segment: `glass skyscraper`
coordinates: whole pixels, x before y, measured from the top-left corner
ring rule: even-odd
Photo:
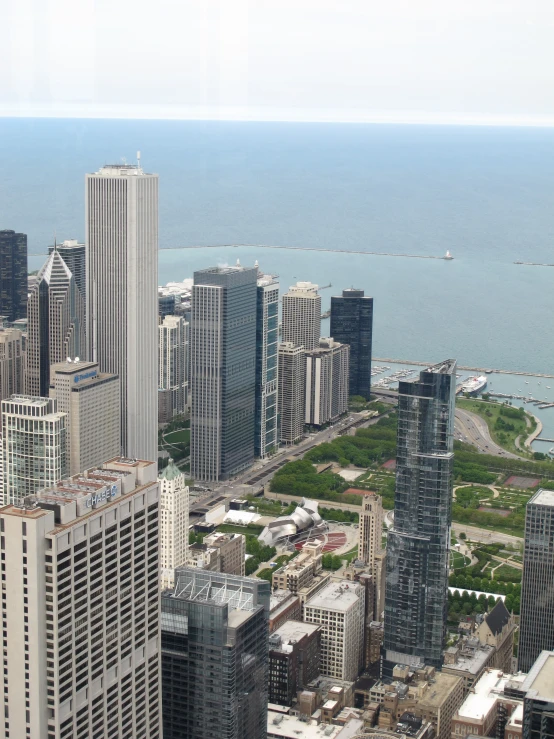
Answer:
[[[277,403],[278,373],[278,316],[279,284],[271,275],[260,275],[257,282],[256,360],[256,397],[255,420],[255,456],[262,459],[278,448],[278,426]]]
[[[17,233],[12,230],[1,230],[0,235],[0,316],[4,316],[11,322],[26,317],[27,303],[27,234]]]
[[[224,480],[250,466],[254,460],[256,368],[256,318],[258,269],[238,266],[215,267],[195,272],[192,291],[190,351],[191,357],[191,474],[196,480],[213,481]]]
[[[526,509],[521,606],[519,646],[518,651],[518,669],[524,672],[528,672],[543,650],[554,650],[554,491],[541,489],[528,501]]]
[[[399,382],[398,424],[394,526],[388,535],[386,578],[383,677],[390,678],[395,664],[415,666],[424,664],[441,668],[446,624],[453,473],[453,433],[456,378],[456,360],[447,360],[421,372],[418,381]]]
[[[265,739],[267,734],[268,672],[268,623],[270,584],[262,580],[191,568],[178,568],[175,572],[175,589],[162,591],[162,690],[164,739]]]
[[[350,382],[349,395],[359,395],[369,400],[371,392],[372,331],[373,321],[373,298],[364,296],[364,290],[350,288],[343,291],[342,296],[331,296],[330,334],[335,341],[350,345],[350,368],[349,372]]]

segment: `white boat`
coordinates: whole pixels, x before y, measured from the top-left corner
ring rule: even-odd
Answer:
[[[450,252],[450,251],[447,250],[445,255],[443,258],[446,260],[452,260],[454,259]]]
[[[484,390],[487,385],[487,380],[486,376],[482,375],[468,378],[461,386],[461,392],[466,393],[470,395],[475,395]]]

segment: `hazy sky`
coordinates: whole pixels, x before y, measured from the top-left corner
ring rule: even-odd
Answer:
[[[554,0],[0,0],[2,39],[0,46],[0,115],[74,115],[288,119],[485,121],[554,124]]]

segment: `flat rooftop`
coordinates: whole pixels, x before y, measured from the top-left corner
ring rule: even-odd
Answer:
[[[466,652],[459,655],[457,661],[453,664],[447,664],[443,665],[443,672],[458,671],[468,673],[474,675],[478,674],[481,670],[486,662],[490,659],[491,653],[495,648],[490,645],[481,645],[473,650],[466,648]]]
[[[533,695],[529,697],[540,699],[551,702],[554,701],[554,651],[548,651],[544,650],[539,656],[532,667],[523,683],[522,688],[525,692],[533,691]]]
[[[418,703],[421,705],[432,707],[440,707],[446,698],[462,678],[457,676],[436,672],[433,681]]]
[[[287,642],[291,639],[295,639],[298,640],[305,636],[310,636],[320,629],[320,625],[318,624],[305,623],[300,621],[289,620],[272,633],[280,636],[283,642]]]
[[[272,711],[268,711],[268,729],[267,733],[268,737],[281,737],[284,739],[352,739],[363,729],[363,720],[352,719],[343,726],[337,726],[324,724],[320,723],[319,725],[313,720],[307,723],[299,720],[298,718],[288,715]]]
[[[549,506],[554,506],[554,491],[551,490],[539,489],[535,494],[529,501],[530,504]]]
[[[332,582],[307,601],[306,607],[322,608],[337,611],[347,611],[359,600],[358,593],[360,586],[353,582],[349,581],[340,581],[336,582]]]
[[[482,720],[493,708],[498,699],[503,695],[504,689],[507,683],[519,682],[523,683],[525,676],[522,672],[516,675],[506,674],[499,670],[495,669],[487,669],[478,681],[473,688],[473,692],[468,695],[458,710],[458,717],[467,719]]]

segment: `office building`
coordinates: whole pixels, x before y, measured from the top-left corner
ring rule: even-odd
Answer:
[[[372,571],[374,570],[377,556],[382,550],[382,543],[384,515],[381,497],[374,493],[368,493],[363,499],[360,515],[358,550],[358,559],[362,561],[370,567]]]
[[[2,576],[5,583],[2,600],[4,673],[4,716],[0,737],[59,739],[99,737],[106,739],[157,739],[160,735],[158,536],[158,496],[155,464],[133,460],[116,459],[84,474],[61,482],[25,499],[23,505],[0,508],[1,547],[9,556],[9,566],[2,560]]]
[[[22,391],[24,354],[22,332],[14,328],[0,328],[0,402],[14,394],[20,394]]]
[[[165,294],[161,293],[159,287],[158,294],[158,311],[159,321],[163,322],[164,318],[169,315],[175,315],[175,311],[177,299],[177,296],[174,294]]]
[[[27,310],[27,234],[17,233],[12,230],[0,230],[0,316],[6,317],[9,322],[25,318]]]
[[[44,397],[48,395],[50,382],[50,365],[62,362],[69,358],[85,358],[85,336],[84,303],[75,282],[74,277],[58,252],[54,250],[47,258],[29,295],[27,313],[28,324],[26,356],[24,374],[24,388],[27,395]]]
[[[174,415],[184,414],[188,404],[188,358],[189,336],[189,324],[180,316],[167,315],[158,326],[159,349],[158,366],[158,390],[166,391],[170,402],[170,417],[164,418],[163,422],[169,422]]]
[[[98,363],[101,372],[117,375],[120,379],[121,417],[121,448],[127,457],[153,461],[157,459],[157,438],[158,254],[158,175],[144,173],[140,165],[105,165],[96,174],[86,174],[86,195],[87,301],[87,338],[89,349],[87,358]]]
[[[321,655],[320,670],[323,675],[344,680],[356,680],[363,664],[364,624],[364,587],[357,583],[341,581],[330,583],[307,601],[304,607],[304,621],[308,623],[316,623],[321,625]]]
[[[298,691],[303,689],[307,684],[318,677],[319,673],[320,649],[320,635],[321,627],[316,624],[311,624],[290,620],[272,633],[269,638],[269,684],[268,695],[269,703],[285,706],[291,706],[296,697]]]
[[[163,738],[168,739],[265,739],[267,728],[268,641],[269,583],[262,580],[194,569],[177,569],[175,589],[162,592],[162,664]]]
[[[15,395],[1,403],[4,489],[3,504],[17,504],[26,496],[53,485],[68,473],[66,442],[67,414],[57,411],[55,399]]]
[[[340,344],[329,338],[321,338],[319,342],[319,348],[306,352],[305,424],[312,426],[321,426],[335,421],[348,410],[349,386],[348,366],[349,362],[349,347],[344,344]]]
[[[74,362],[65,361],[51,366],[50,397],[56,399],[58,411],[66,414],[66,455],[69,475],[75,475],[82,471],[98,465],[107,459],[111,459],[121,454],[120,439],[120,418],[119,407],[120,401],[119,380],[116,376],[99,372],[98,364],[84,361]]]
[[[287,590],[272,590],[270,600],[269,625],[269,633],[272,633],[289,620],[301,620],[302,616],[302,607],[299,596],[293,594]]]
[[[456,382],[456,364],[454,360],[447,360],[420,372],[419,381],[400,381],[398,396],[398,421],[394,526],[388,533],[385,607],[384,676],[390,677],[395,664],[419,667],[425,664],[439,668],[442,664],[446,622],[452,491],[454,406]]]
[[[309,282],[299,282],[295,285],[290,287],[288,292],[282,296],[282,340],[285,344],[289,342],[296,346],[301,346],[308,350],[316,349],[319,344],[321,324],[321,297],[318,293],[318,286]]]
[[[322,571],[323,541],[318,539],[304,543],[298,556],[286,563],[282,566],[274,570],[272,577],[272,585],[275,590],[285,590],[290,591],[293,595],[297,595],[304,587],[308,586],[313,582],[315,577]]]
[[[521,689],[525,692],[523,716],[523,739],[551,739],[554,735],[554,651],[543,650],[530,669]],[[506,739],[520,739],[516,736],[506,736]]]
[[[306,359],[304,350],[301,346],[296,346],[291,342],[279,344],[278,355],[278,407],[280,431],[280,440],[282,444],[289,445],[296,443],[303,437],[304,429],[306,378]]]
[[[543,650],[554,650],[554,491],[539,489],[527,503],[524,540],[519,647],[518,648],[518,668],[527,673]]]
[[[243,534],[233,533],[223,533],[217,531],[205,537],[203,542],[205,546],[215,548],[218,552],[218,571],[222,573],[244,576],[245,572],[246,542],[246,538]]]
[[[208,481],[224,480],[249,467],[254,462],[255,416],[257,268],[237,267],[217,267],[195,272],[192,293],[191,334],[191,474],[194,479]]]
[[[175,585],[174,575],[175,569],[186,564],[188,553],[189,523],[189,488],[185,483],[185,475],[170,458],[168,464],[158,476],[160,503],[159,525],[160,543],[161,588],[171,588]]]
[[[278,399],[278,316],[279,284],[272,276],[260,275],[257,281],[256,340],[256,389],[255,412],[255,456],[264,460],[270,454],[276,451],[279,445],[278,413],[277,409]]]
[[[372,330],[373,322],[373,297],[365,297],[363,290],[350,288],[342,291],[342,296],[335,296],[331,297],[330,332],[331,336],[338,342],[349,345],[350,349],[350,363],[349,367],[350,387],[350,395],[361,396],[369,400],[371,393]]]
[[[50,255],[54,250],[58,252],[74,277],[75,283],[86,307],[86,249],[85,244],[74,240],[64,240],[62,243],[47,247]]]

